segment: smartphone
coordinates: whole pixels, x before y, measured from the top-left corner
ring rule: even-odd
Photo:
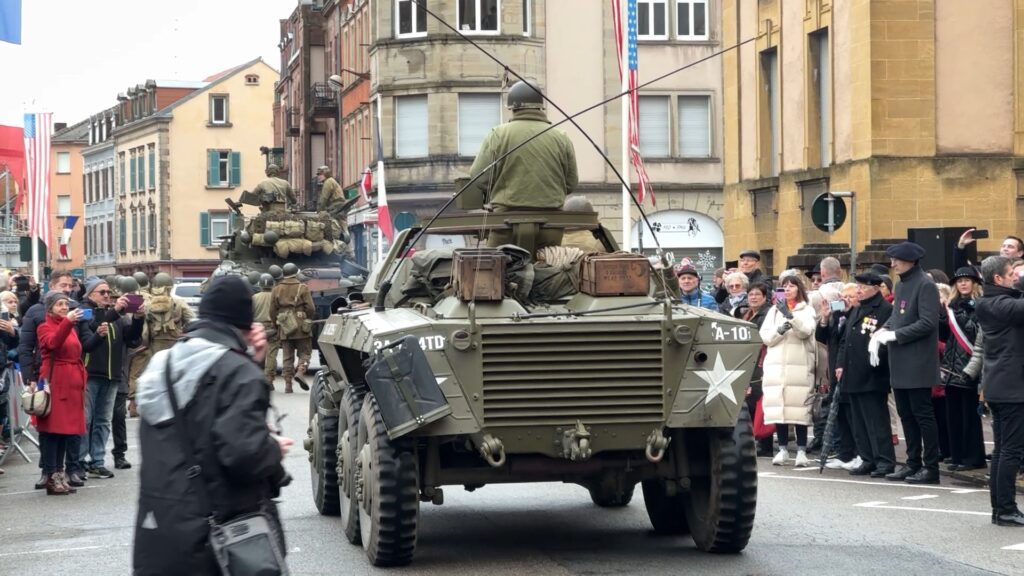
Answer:
[[[82,315],[80,320],[85,321],[89,321],[93,320],[93,308],[82,308]]]
[[[842,300],[829,301],[829,307],[831,311],[836,312],[841,312],[845,310],[845,302]]]
[[[972,234],[973,239],[980,239],[989,238],[989,230],[975,230]]]
[[[126,294],[125,296],[128,301],[128,304],[126,308],[126,313],[130,313],[133,314],[138,311],[140,307],[144,301],[143,296],[138,294]]]
[[[7,311],[4,311],[0,312],[0,320],[6,320],[4,321],[10,320],[10,313]]]
[[[776,289],[775,294],[775,301],[778,302],[784,302],[786,298],[785,297],[785,290],[780,288],[781,289]]]

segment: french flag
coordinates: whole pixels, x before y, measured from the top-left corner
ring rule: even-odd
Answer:
[[[79,218],[78,216],[69,216],[65,218],[64,224],[59,241],[59,252],[61,260],[70,260],[71,258],[69,246],[73,230]]]

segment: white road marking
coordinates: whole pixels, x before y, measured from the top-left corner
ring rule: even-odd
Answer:
[[[960,489],[950,492],[953,494],[966,494],[978,492],[988,492],[988,489]]]
[[[807,471],[816,470],[819,468],[816,465],[812,467],[811,466],[805,467],[795,467],[790,470],[793,472],[803,472]]]
[[[867,485],[878,487],[895,487],[900,488],[951,491],[949,492],[964,490],[961,488],[955,488],[942,486],[922,485],[915,485],[892,481],[880,482],[862,481],[823,477],[813,476],[784,476],[774,472],[760,472],[759,477],[827,482]]]
[[[1018,544],[1007,546],[1000,548],[1003,550],[1024,551],[1024,543],[1019,543],[1021,544]]]
[[[927,512],[985,516],[990,516],[991,512],[981,512],[961,510],[923,508],[913,507],[885,505],[887,502],[877,501],[855,504],[854,507],[881,509]]]
[[[109,549],[128,546],[130,544],[116,544],[114,545],[101,545],[51,549],[35,550],[22,551],[16,552],[0,553],[0,557],[22,556],[27,555],[44,554],[48,554],[64,552],[68,552]]]
[[[10,492],[0,493],[0,497],[6,496],[10,496],[30,494],[37,494],[45,492],[42,488],[38,490],[21,491],[15,492]],[[78,490],[82,490],[83,488],[88,489],[104,488],[110,485],[88,485],[83,487],[79,487]]]
[[[925,494],[927,495],[910,496],[900,498],[903,500],[922,500],[927,499],[938,498],[938,495],[932,494]]]

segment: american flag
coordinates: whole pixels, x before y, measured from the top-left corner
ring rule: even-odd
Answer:
[[[24,136],[26,163],[28,210],[28,224],[30,237],[41,239],[48,248],[50,247],[50,216],[49,201],[50,193],[51,113],[24,114]]]
[[[622,51],[625,43],[628,59],[628,74],[627,78],[629,94],[628,135],[628,142],[631,162],[636,171],[639,184],[638,199],[642,204],[649,193],[653,205],[656,201],[640,151],[639,132],[638,67],[637,36],[637,0],[626,0],[627,18],[624,43],[622,16],[622,0],[612,0],[613,22],[619,68],[620,80],[623,74],[622,65]]]

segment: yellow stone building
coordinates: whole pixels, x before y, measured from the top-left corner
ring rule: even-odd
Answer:
[[[1024,235],[1021,217],[1024,206],[1024,0],[972,0],[968,2],[929,0],[722,0],[723,45],[745,44],[723,56],[725,231],[726,259],[734,258],[746,247],[760,250],[765,271],[777,275],[800,248],[812,243],[849,243],[850,221],[830,235],[812,226],[810,204],[823,191],[852,191],[858,196],[856,249],[883,239],[906,238],[910,228],[973,226],[990,230],[991,238],[979,241],[979,251],[995,251],[1004,235]]]

